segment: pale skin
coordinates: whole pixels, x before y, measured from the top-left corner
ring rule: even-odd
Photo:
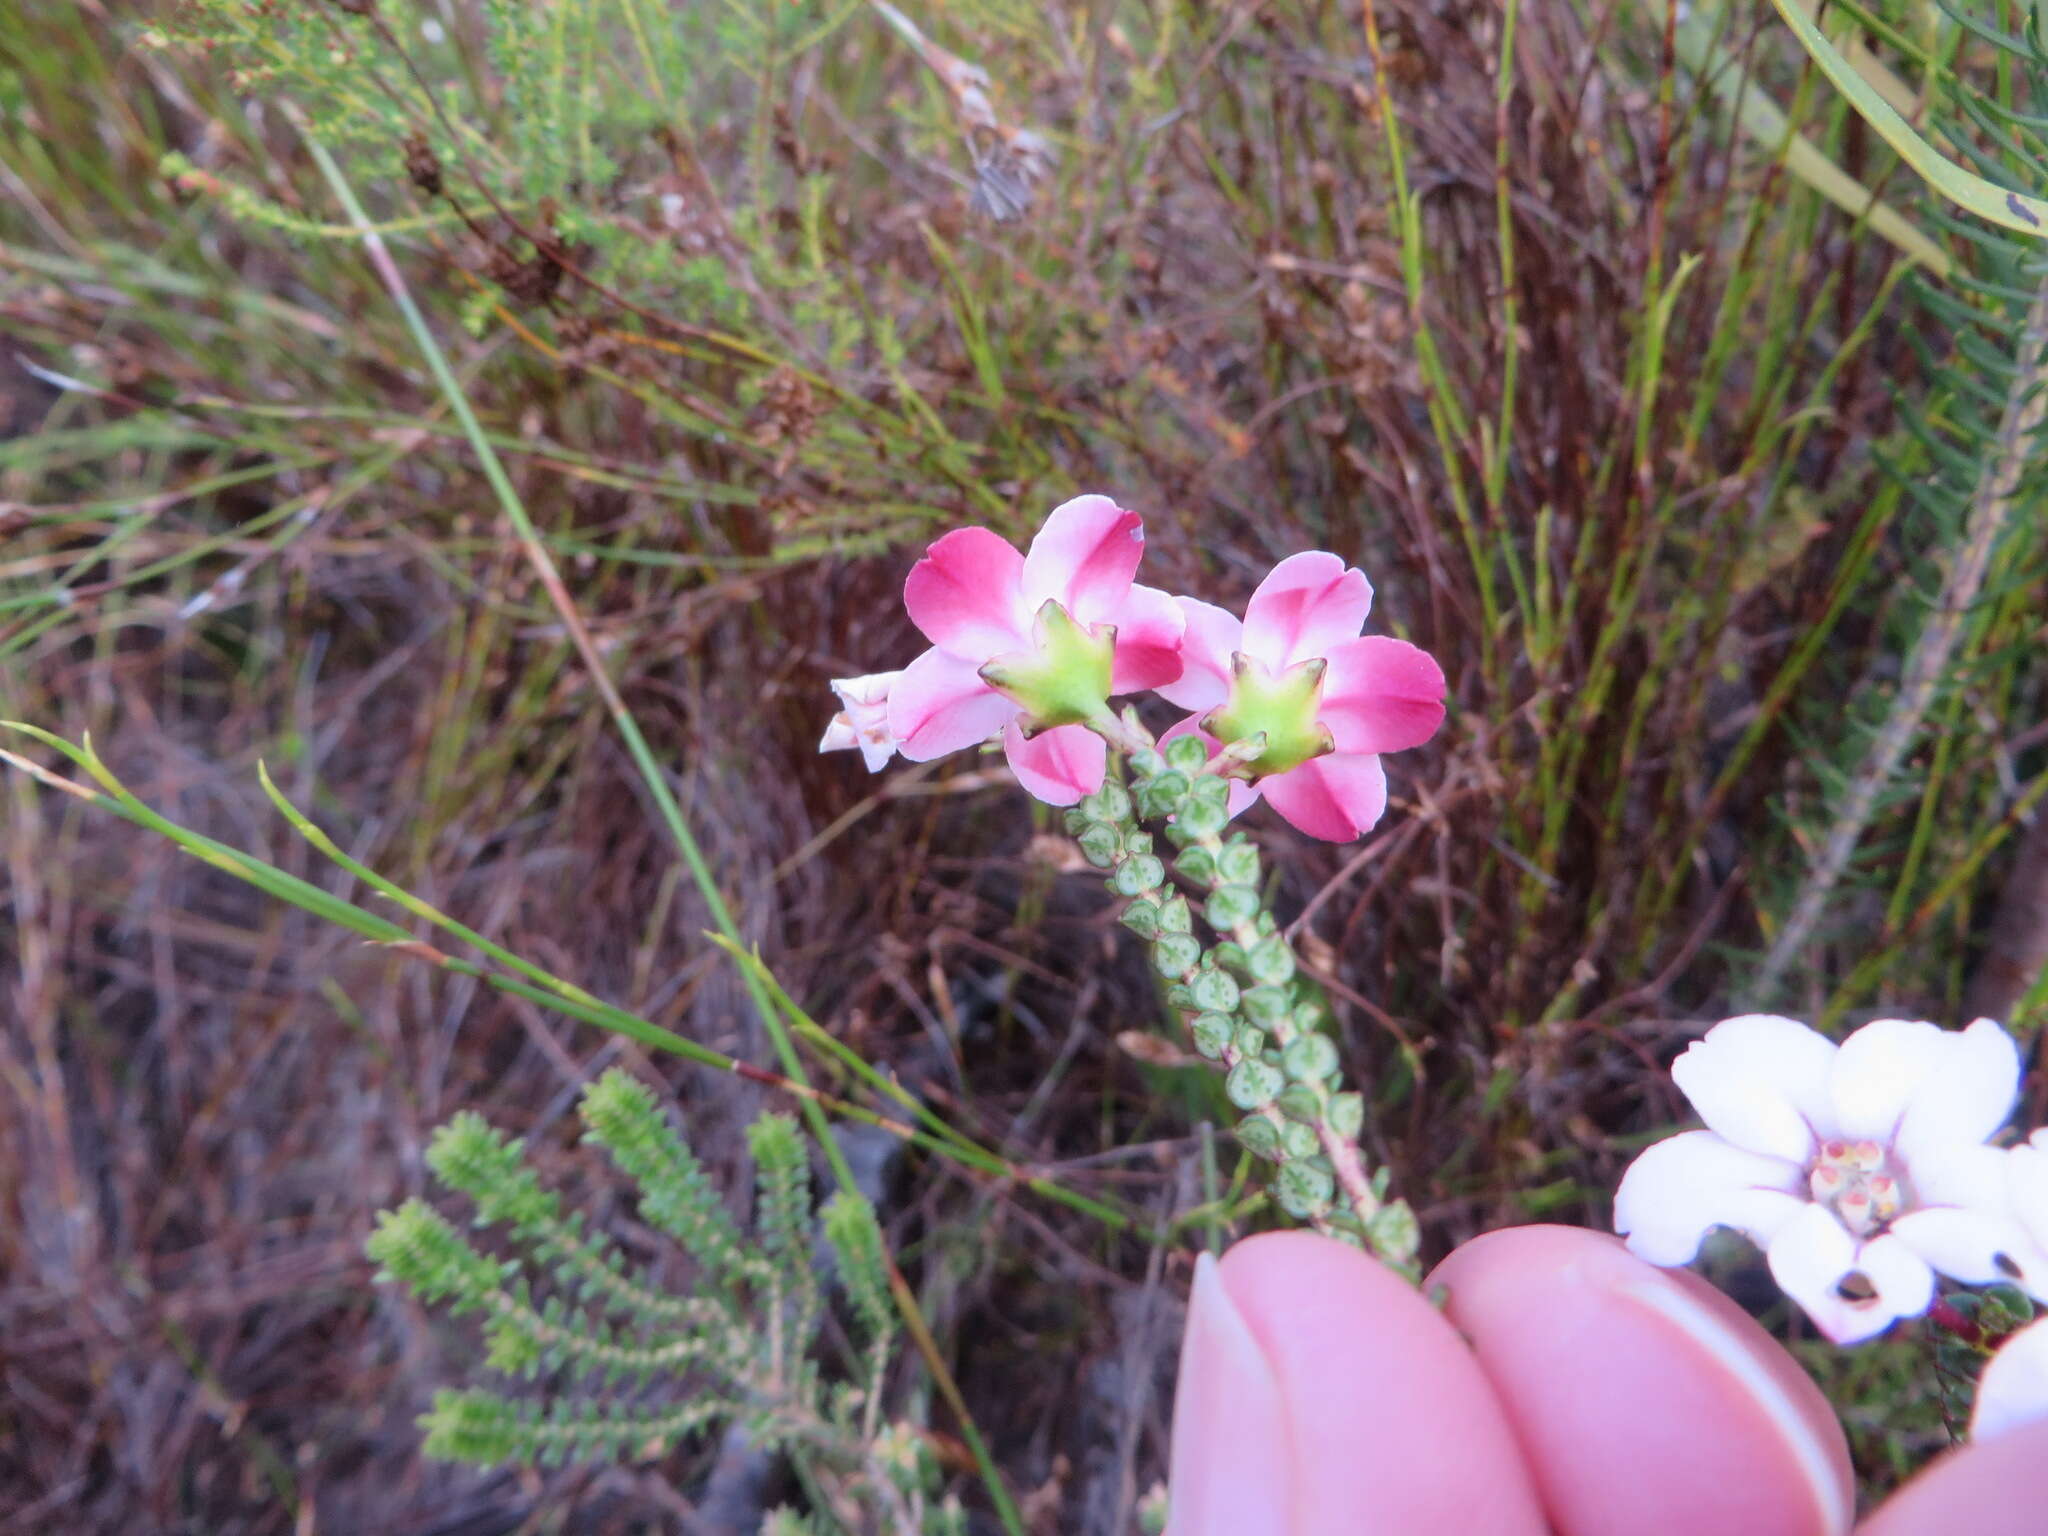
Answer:
[[[1357,1252],[1310,1233],[1273,1233],[1239,1243],[1218,1264],[1205,1259],[1195,1280],[1174,1420],[1169,1536],[1845,1536],[2037,1536],[2048,1531],[2048,1420],[1944,1455],[1857,1526],[1847,1445],[1832,1410],[1799,1365],[1746,1314],[1694,1274],[1649,1266],[1604,1234],[1541,1225],[1489,1233],[1459,1248],[1427,1281],[1446,1296],[1441,1312],[1405,1282]]]

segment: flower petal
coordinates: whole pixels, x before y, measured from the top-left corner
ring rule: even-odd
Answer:
[[[1383,753],[1419,746],[1433,735],[1444,717],[1445,678],[1440,666],[1428,653],[1408,643],[1382,636],[1367,636],[1338,643],[1324,653],[1328,661],[1319,718],[1330,730],[1340,752]]]
[[[1972,1441],[1985,1439],[2034,1420],[2048,1418],[2048,1319],[2041,1319],[2014,1333],[1984,1367],[1978,1383],[1970,1430]]]
[[[844,710],[832,717],[817,749],[821,753],[858,748],[862,743],[849,716]]]
[[[1242,647],[1243,622],[1219,607],[1192,598],[1180,597],[1175,600],[1183,615],[1184,627],[1180,653],[1183,669],[1178,680],[1157,689],[1161,696],[1178,707],[1203,713],[1224,703],[1232,675],[1231,654]]]
[[[1807,1312],[1819,1329],[1837,1344],[1855,1343],[1876,1336],[1901,1317],[1922,1313],[1933,1299],[1933,1271],[1898,1238],[1886,1236],[1860,1246],[1834,1216],[1819,1206],[1809,1205],[1779,1230],[1767,1249],[1768,1266],[1781,1288]],[[1872,1295],[1853,1299],[1842,1294],[1841,1287],[1854,1274],[1868,1282]]]
[[[932,544],[907,577],[903,596],[911,620],[933,645],[979,664],[1000,653],[1021,648],[1027,643],[1029,610],[1024,607],[1022,583],[1025,561],[1010,544],[986,527],[968,527],[950,532]]]
[[[1945,1051],[1933,1074],[1911,1092],[1894,1145],[1911,1166],[1940,1147],[1983,1143],[2005,1123],[2019,1094],[2020,1065],[2017,1047],[2011,1037],[1994,1021],[1980,1018],[1958,1034],[1944,1034]]]
[[[2035,1132],[2029,1143],[2007,1152],[2007,1206],[2036,1248],[2048,1253],[2048,1129]],[[2048,1301],[2048,1287],[2029,1285],[2030,1292],[2043,1301]]]
[[[1739,1016],[1715,1025],[1674,1062],[1671,1076],[1709,1127],[1735,1146],[1802,1165],[1810,1158],[1816,1139],[1835,1134],[1828,1115],[1827,1083],[1836,1046],[1805,1025],[1789,1018],[1762,1014]]]
[[[978,675],[978,664],[935,647],[919,656],[899,677],[889,696],[889,725],[903,755],[913,761],[926,761],[976,744],[995,734],[1018,713],[1016,705],[989,687]]]
[[[1048,599],[1059,601],[1076,619],[1086,623],[1105,621],[1130,587],[1144,547],[1141,516],[1122,509],[1107,495],[1083,495],[1056,506],[1035,536],[1022,563],[1022,587],[1027,611],[1034,612]]]
[[[1362,571],[1348,567],[1333,553],[1314,551],[1288,557],[1273,569],[1254,592],[1245,615],[1243,649],[1277,671],[1303,660],[1326,655],[1330,648],[1359,634],[1371,606],[1372,590]]]
[[[1106,770],[1106,746],[1101,738],[1081,725],[1058,726],[1026,739],[1019,724],[1013,720],[1005,729],[1003,739],[1006,756],[1014,773],[1027,791],[1040,800],[1055,806],[1070,806],[1103,786]]]
[[[1614,1216],[1615,1230],[1627,1238],[1629,1248],[1646,1261],[1668,1267],[1691,1262],[1708,1230],[1721,1225],[1738,1230],[1762,1247],[1808,1204],[1800,1193],[1802,1172],[1795,1164],[1737,1148],[1709,1130],[1677,1134],[1649,1147],[1627,1168],[1616,1194]]]
[[[1199,728],[1196,716],[1191,715],[1184,718],[1161,734],[1158,739],[1161,748],[1174,739],[1191,734],[1198,736],[1204,743],[1209,757],[1213,759],[1220,750],[1220,742]],[[1227,816],[1233,819],[1261,798],[1259,787],[1240,779],[1232,779],[1229,784],[1227,804]]]
[[[1312,836],[1336,842],[1354,840],[1378,822],[1386,806],[1386,780],[1378,755],[1333,753],[1304,762],[1292,769],[1260,779],[1259,787],[1269,804],[1296,828]]]
[[[2037,1294],[2048,1288],[2048,1259],[2014,1218],[2000,1211],[1959,1207],[1934,1207],[1910,1212],[1892,1221],[1888,1230],[1937,1271],[1968,1284],[2015,1283]]]
[[[1887,1019],[1873,1021],[1850,1034],[1840,1045],[1829,1086],[1839,1135],[1892,1142],[1912,1096],[1933,1074],[1948,1051],[1951,1037],[1931,1023]]]
[[[1105,619],[1116,627],[1111,693],[1118,694],[1150,690],[1171,684],[1183,674],[1181,650],[1186,621],[1178,601],[1159,589],[1133,584]]]

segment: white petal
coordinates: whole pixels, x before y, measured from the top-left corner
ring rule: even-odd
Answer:
[[[1979,1379],[1970,1432],[1971,1440],[1985,1439],[2022,1425],[2048,1416],[2048,1318],[2034,1322],[2010,1337],[1986,1365]]]
[[[2043,1133],[2037,1131],[2029,1143],[2006,1153],[2007,1206],[2035,1246],[2048,1252],[2048,1145],[2043,1145]],[[2048,1294],[2035,1290],[2036,1295],[2048,1301]]]
[[[1888,1230],[1934,1268],[1959,1281],[1975,1285],[2010,1281],[2039,1294],[2048,1284],[2048,1256],[2034,1243],[2017,1221],[2003,1211],[1946,1207],[1914,1211],[1894,1221]]]
[[[860,743],[852,722],[848,715],[843,711],[832,718],[819,744],[818,752],[825,752],[856,748]]]
[[[2010,1153],[2002,1149],[1979,1144],[1948,1144],[1904,1163],[1913,1207],[1962,1206],[2002,1211],[2008,1203]]]
[[[830,681],[830,686],[847,705],[885,705],[891,688],[901,674],[900,670]]]
[[[2011,1113],[2018,1092],[2020,1069],[2017,1047],[2007,1033],[1990,1019],[1980,1019],[1958,1034],[1943,1035],[1944,1051],[1935,1071],[1913,1091],[1904,1111],[1895,1146],[1910,1165],[1935,1146],[1983,1143],[2002,1126]]]
[[[1790,1162],[1744,1151],[1707,1130],[1682,1133],[1648,1147],[1624,1173],[1615,1201],[1615,1225],[1633,1251],[1651,1263],[1670,1266],[1692,1261],[1707,1230],[1726,1225],[1744,1233],[1760,1246],[1767,1246],[1778,1228],[1797,1215],[1807,1202],[1798,1194],[1802,1171]]]
[[[1926,1263],[1895,1237],[1884,1237],[1860,1246],[1833,1216],[1820,1206],[1808,1206],[1779,1230],[1768,1248],[1768,1265],[1781,1288],[1806,1311],[1823,1333],[1838,1344],[1859,1342],[1883,1332],[1898,1318],[1923,1312],[1933,1298],[1933,1272]],[[1874,1295],[1854,1301],[1841,1294],[1841,1283],[1857,1273],[1870,1283]]]
[[[1931,1078],[1949,1050],[1952,1038],[1932,1023],[1889,1020],[1875,1020],[1852,1033],[1840,1045],[1829,1086],[1840,1135],[1891,1143],[1913,1094]]]
[[[1710,1128],[1736,1147],[1802,1164],[1809,1159],[1815,1138],[1833,1134],[1826,1086],[1837,1047],[1802,1023],[1776,1015],[1747,1015],[1720,1022],[1686,1050],[1673,1065],[1672,1077]]]

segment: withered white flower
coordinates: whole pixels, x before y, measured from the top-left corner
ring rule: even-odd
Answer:
[[[1773,1277],[1835,1343],[1860,1342],[1925,1309],[1933,1299],[1935,1270],[1969,1283],[2018,1278],[2038,1254],[2011,1209],[2008,1153],[1986,1144],[2013,1110],[2019,1079],[2018,1050],[1999,1024],[1985,1018],[1956,1033],[1922,1022],[1879,1019],[1835,1044],[1795,1019],[1752,1014],[1719,1023],[1674,1062],[1673,1077],[1709,1129],[1682,1133],[1648,1148],[1625,1173],[1616,1198],[1615,1225],[1638,1255],[1661,1266],[1687,1264],[1713,1226],[1733,1227],[1764,1249]]]
[[[900,672],[894,671],[831,681],[831,686],[844,707],[833,717],[819,745],[819,752],[859,749],[870,773],[879,772],[899,748],[889,724],[889,696]]]

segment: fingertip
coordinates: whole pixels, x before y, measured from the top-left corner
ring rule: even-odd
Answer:
[[[1845,1442],[1825,1400],[1793,1360],[1733,1303],[1693,1275],[1648,1265],[1605,1234],[1536,1225],[1488,1233],[1452,1254],[1430,1278],[1449,1287],[1448,1317],[1466,1334],[1514,1429],[1554,1526],[1575,1536],[1632,1536],[1650,1529],[1673,1536],[1806,1536],[1847,1531],[1853,1513],[1853,1480]]]
[[[2048,1421],[2025,1425],[1988,1440],[1975,1442],[1944,1456],[1913,1479],[1857,1531],[1862,1536],[2038,1536],[2048,1524],[2048,1435]]]
[[[1289,1536],[1349,1536],[1364,1527],[1393,1536],[1429,1536],[1452,1529],[1466,1536],[1537,1536],[1544,1529],[1536,1498],[1504,1416],[1464,1342],[1414,1287],[1355,1249],[1313,1234],[1291,1231],[1252,1238],[1235,1246],[1220,1264],[1220,1278],[1274,1373],[1290,1427],[1295,1521]]]

